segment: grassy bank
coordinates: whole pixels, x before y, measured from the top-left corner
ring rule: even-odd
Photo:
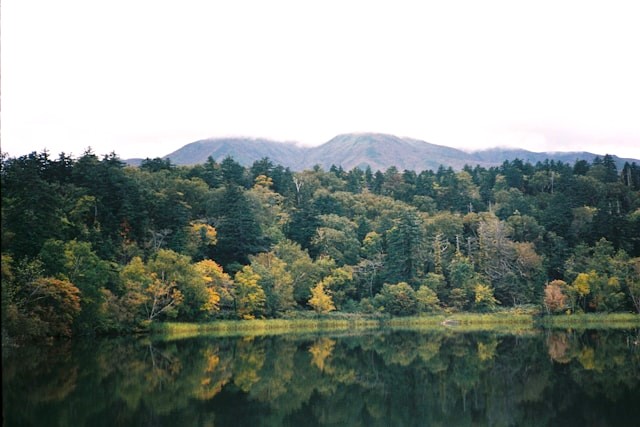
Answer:
[[[337,332],[373,329],[380,327],[379,320],[360,316],[326,317],[291,319],[265,319],[243,320],[223,320],[205,323],[186,323],[168,322],[155,324],[152,328],[152,334],[174,339],[188,338],[203,335],[222,336],[243,336],[276,335],[291,333],[302,333]]]
[[[462,332],[479,331],[494,331],[517,332],[536,329],[533,315],[529,314],[515,314],[511,312],[483,313],[460,313],[449,315],[438,315],[396,318],[392,318],[384,322],[388,327],[395,329],[432,330],[440,330],[444,329],[457,330]]]
[[[590,313],[586,314],[581,314],[546,316],[539,319],[536,323],[541,327],[551,329],[601,329],[606,328],[627,329],[631,329],[640,327],[640,314],[626,313]]]
[[[628,313],[596,314],[580,314],[537,317],[533,314],[508,311],[482,314],[472,313],[438,314],[407,317],[386,317],[355,314],[334,313],[330,315],[285,319],[227,320],[222,320],[205,323],[187,323],[167,322],[154,324],[151,330],[154,335],[167,339],[180,339],[201,336],[249,336],[318,333],[331,333],[354,332],[379,329],[431,331],[444,330],[464,332],[485,331],[520,333],[542,328],[549,329],[577,329],[636,328],[640,327],[640,315]]]

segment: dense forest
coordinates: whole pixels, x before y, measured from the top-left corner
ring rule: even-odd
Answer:
[[[435,171],[386,170],[323,168],[294,172],[265,158],[246,168],[229,157],[218,163],[211,158],[203,165],[179,167],[164,159],[147,159],[138,167],[127,166],[115,153],[100,158],[89,150],[77,159],[63,154],[53,159],[46,151],[15,158],[2,155],[2,339],[141,331],[157,320],[208,321],[223,318],[285,317],[333,311],[406,315],[438,311],[491,311],[501,307],[537,306],[541,313],[640,311],[640,165],[628,163],[619,171],[611,156],[571,164],[549,161],[533,165],[516,160],[492,168],[466,167],[460,171],[442,167]]]

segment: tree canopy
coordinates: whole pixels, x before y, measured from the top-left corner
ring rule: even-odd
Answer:
[[[113,153],[100,158],[89,150],[76,159],[61,153],[57,159],[44,152],[13,158],[2,155],[2,325],[9,336],[69,336],[75,333],[100,333],[144,328],[150,322],[174,319],[194,321],[227,318],[277,317],[298,310],[383,312],[401,315],[446,309],[484,311],[532,303],[550,313],[585,311],[639,311],[638,270],[640,255],[640,166],[631,162],[619,171],[610,156],[570,164],[548,161],[533,165],[516,159],[496,167],[466,166],[461,172],[442,167],[435,171],[417,171],[323,168],[294,172],[263,159],[246,168],[231,158],[188,167],[172,165],[168,159],[147,159],[138,167],[127,166]]]

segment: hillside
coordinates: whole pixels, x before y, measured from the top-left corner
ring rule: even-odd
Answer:
[[[304,147],[291,143],[278,142],[265,139],[239,138],[205,139],[188,144],[164,157],[179,165],[191,165],[204,163],[210,155],[219,162],[229,155],[244,166],[249,166],[255,161],[267,157],[274,163],[296,170],[310,169],[315,165],[319,165],[326,169],[333,165],[340,166],[347,170],[370,166],[372,170],[385,170],[392,165],[401,170],[435,170],[441,165],[459,170],[466,165],[487,167],[500,165],[506,160],[520,159],[534,164],[548,159],[572,164],[577,160],[585,160],[591,162],[598,155],[586,152],[547,152],[537,153],[522,149],[504,148],[495,148],[471,152],[434,144],[415,139],[376,133],[354,133],[339,135],[318,147]],[[620,170],[626,161],[640,163],[640,160],[621,158],[613,156]]]
[[[222,138],[220,139],[205,139],[188,144],[165,157],[170,159],[174,163],[180,165],[192,165],[205,163],[210,155],[218,162],[226,157],[230,156],[243,165],[250,165],[255,161],[267,157],[275,163],[290,167],[298,170],[304,156],[305,149],[291,143],[277,142],[265,139],[243,138]]]
[[[323,145],[309,149],[309,154],[305,162],[305,167],[309,168],[315,164],[328,168],[332,165],[339,165],[348,170],[354,167],[365,168],[369,165],[372,170],[385,170],[392,165],[401,170],[416,170],[437,169],[441,164],[461,169],[469,160],[469,154],[463,151],[422,141],[383,134],[363,133],[361,134],[346,134],[337,136]]]

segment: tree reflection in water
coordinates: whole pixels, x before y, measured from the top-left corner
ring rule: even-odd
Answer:
[[[284,336],[241,338],[204,338],[170,341],[111,339],[75,342],[51,347],[25,347],[3,351],[3,413],[6,426],[31,425],[236,425],[338,425],[342,426],[435,425],[635,425],[640,417],[640,351],[637,331],[549,331],[520,335],[498,335],[494,333],[423,333],[399,331],[345,336]]]

